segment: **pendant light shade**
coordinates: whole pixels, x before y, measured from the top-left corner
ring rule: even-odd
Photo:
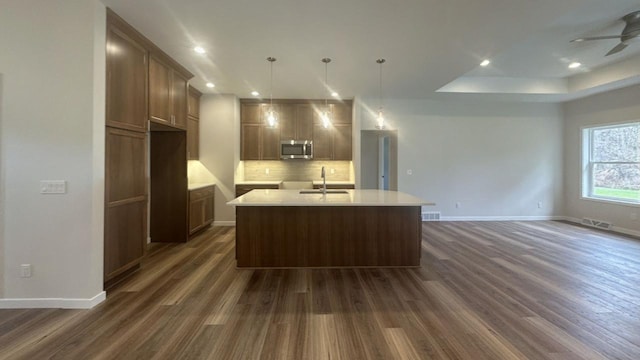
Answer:
[[[376,128],[379,129],[384,129],[385,127],[385,121],[383,112],[382,97],[382,64],[386,62],[386,60],[384,59],[379,59],[375,62],[379,64],[379,105],[378,114],[376,120]]]
[[[325,97],[325,107],[321,114],[322,124],[324,128],[328,128],[331,124],[331,113],[330,108],[328,104],[328,97]],[[325,65],[325,90],[329,92],[328,79],[328,63],[330,63],[332,59],[328,58],[324,58],[321,60]]]
[[[278,120],[277,115],[273,107],[273,64],[277,59],[273,57],[268,57],[267,60],[270,64],[270,105],[266,115],[267,125],[272,128],[277,127]]]

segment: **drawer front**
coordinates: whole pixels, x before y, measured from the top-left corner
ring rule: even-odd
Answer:
[[[191,202],[199,200],[208,197],[214,196],[215,188],[215,186],[208,186],[210,187],[206,187],[189,191],[189,201]]]

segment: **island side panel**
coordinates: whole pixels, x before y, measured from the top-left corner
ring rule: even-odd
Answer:
[[[240,206],[236,208],[237,218],[236,246],[238,267],[347,267],[370,266],[419,266],[420,258],[421,223],[419,206],[318,206],[314,207],[260,206]]]

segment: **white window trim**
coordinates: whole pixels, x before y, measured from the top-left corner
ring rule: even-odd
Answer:
[[[628,201],[621,199],[602,196],[597,196],[592,193],[593,185],[593,163],[591,159],[593,144],[593,130],[598,129],[614,128],[629,125],[636,125],[640,126],[640,122],[636,120],[632,120],[600,125],[596,124],[588,126],[584,126],[580,128],[581,134],[581,153],[580,155],[582,160],[581,165],[581,199],[586,200],[604,203],[621,205],[633,207],[640,207],[640,201]],[[612,164],[638,164],[638,162],[597,162],[603,164],[611,163]]]

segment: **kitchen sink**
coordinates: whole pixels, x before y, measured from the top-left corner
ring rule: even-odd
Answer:
[[[303,194],[325,194],[322,190],[302,190],[298,193]],[[326,190],[326,193],[327,194],[348,194],[348,191],[344,190]]]

